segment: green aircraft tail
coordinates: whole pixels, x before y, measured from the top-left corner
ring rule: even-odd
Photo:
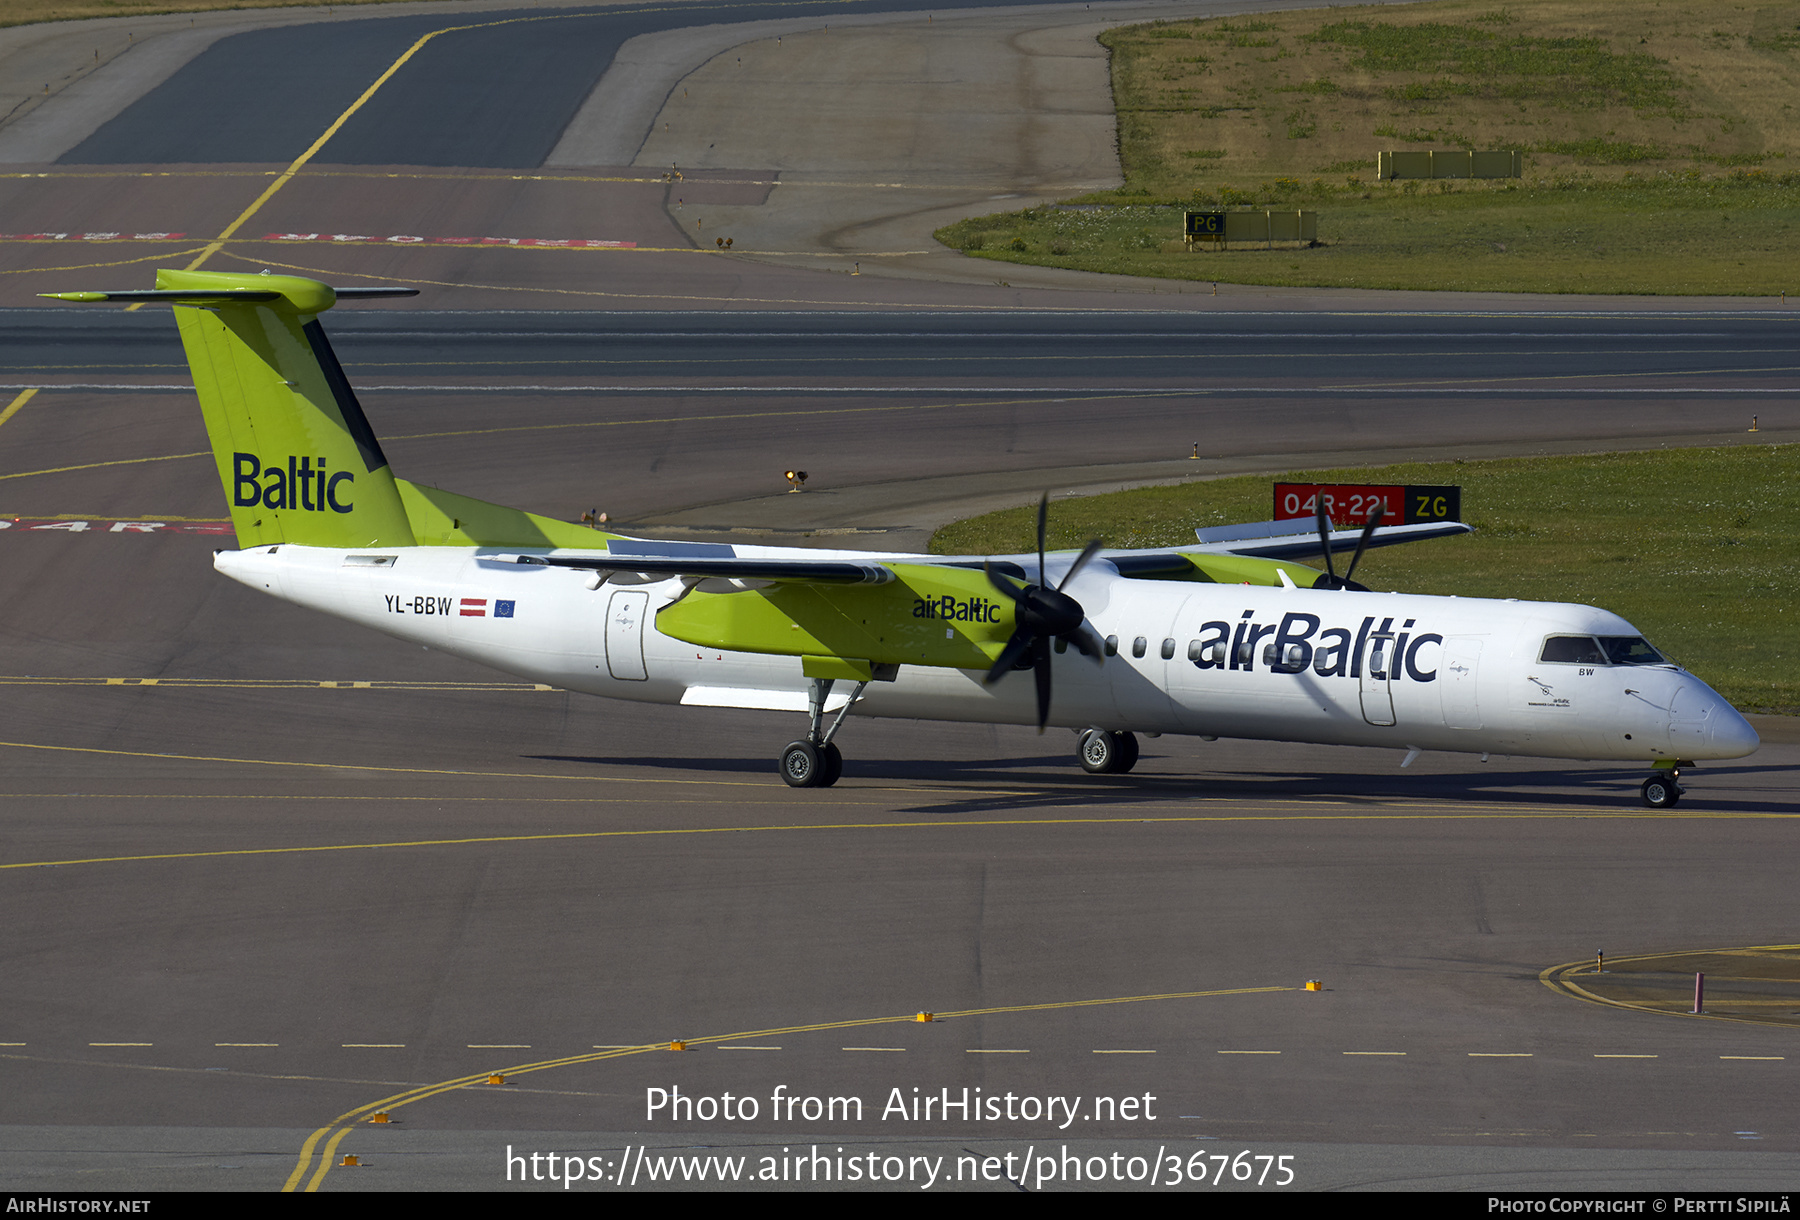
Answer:
[[[154,290],[45,294],[62,300],[160,302],[173,305],[240,547],[286,543],[327,547],[390,547],[420,545],[506,545],[528,547],[603,547],[610,534],[410,483],[394,475],[317,317],[340,299],[415,295],[417,290],[394,288],[332,288],[316,281],[287,276],[161,270]]]

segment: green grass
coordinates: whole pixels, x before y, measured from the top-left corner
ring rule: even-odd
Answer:
[[[1108,31],[1123,187],[1075,200],[1079,214],[1050,209],[965,221],[938,231],[940,241],[978,257],[1099,272],[1273,285],[1635,294],[1777,295],[1800,284],[1800,2],[1738,8],[1711,0],[1530,0],[1500,8],[1462,0],[1400,7],[1344,8],[1135,26]],[[1318,212],[1319,246],[1192,255],[1180,243],[1180,209],[1280,207]],[[1521,181],[1376,181],[1376,154],[1410,149],[1519,150],[1526,165]]]
[[[1233,283],[1403,289],[1777,296],[1800,288],[1800,174],[1738,168],[1720,176],[1634,177],[1605,181],[1574,177],[1529,185],[1456,182],[1353,183],[1283,179],[1259,184],[1218,184],[1196,200],[1106,204],[1095,200],[967,220],[938,231],[939,240],[976,257],[1102,272]],[[1318,211],[1322,245],[1310,248],[1184,250],[1180,239],[1184,209],[1221,203]]]
[[[1370,551],[1358,571],[1358,579],[1377,589],[1592,604],[1617,612],[1637,626],[1658,647],[1745,711],[1800,713],[1800,572],[1794,561],[1800,505],[1792,490],[1800,476],[1800,446],[1747,445],[1733,448],[1401,465],[1382,468],[1291,472],[1279,481],[1458,484],[1472,535]],[[1118,548],[1192,544],[1196,527],[1262,520],[1271,517],[1271,478],[1234,477],[1057,502],[1050,514],[1051,546],[1074,549],[1097,535]],[[1019,553],[1033,549],[1033,506],[947,525],[932,538],[931,550],[941,554]]]

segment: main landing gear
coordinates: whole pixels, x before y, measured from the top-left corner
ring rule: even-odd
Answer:
[[[1139,758],[1139,745],[1136,736],[1129,732],[1119,732],[1091,729],[1081,734],[1078,755],[1082,766],[1087,772],[1097,774],[1123,774],[1132,770]]]
[[[1652,809],[1670,809],[1676,806],[1685,790],[1679,783],[1679,768],[1662,768],[1643,782],[1640,790],[1643,803]]]
[[[830,787],[841,777],[843,765],[842,754],[832,741],[850,709],[863,693],[869,683],[860,682],[827,730],[823,725],[825,704],[834,679],[812,679],[809,688],[809,730],[806,740],[792,742],[782,750],[779,764],[782,777],[789,786],[797,788]]]

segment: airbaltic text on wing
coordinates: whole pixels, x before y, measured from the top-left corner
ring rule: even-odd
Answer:
[[[948,593],[940,597],[927,599],[915,599],[913,606],[913,618],[980,623],[997,623],[1001,621],[1001,605],[983,598],[958,599]]]
[[[325,458],[287,456],[285,469],[277,464],[264,465],[256,455],[236,451],[234,458],[233,503],[239,507],[260,507],[285,510],[351,512],[354,504],[347,499],[349,492],[340,493],[340,485],[354,482],[354,475],[346,470],[328,474]]]

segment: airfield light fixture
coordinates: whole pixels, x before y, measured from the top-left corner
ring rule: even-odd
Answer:
[[[808,476],[805,471],[791,469],[785,472],[784,476],[790,484],[790,493],[800,492]]]

